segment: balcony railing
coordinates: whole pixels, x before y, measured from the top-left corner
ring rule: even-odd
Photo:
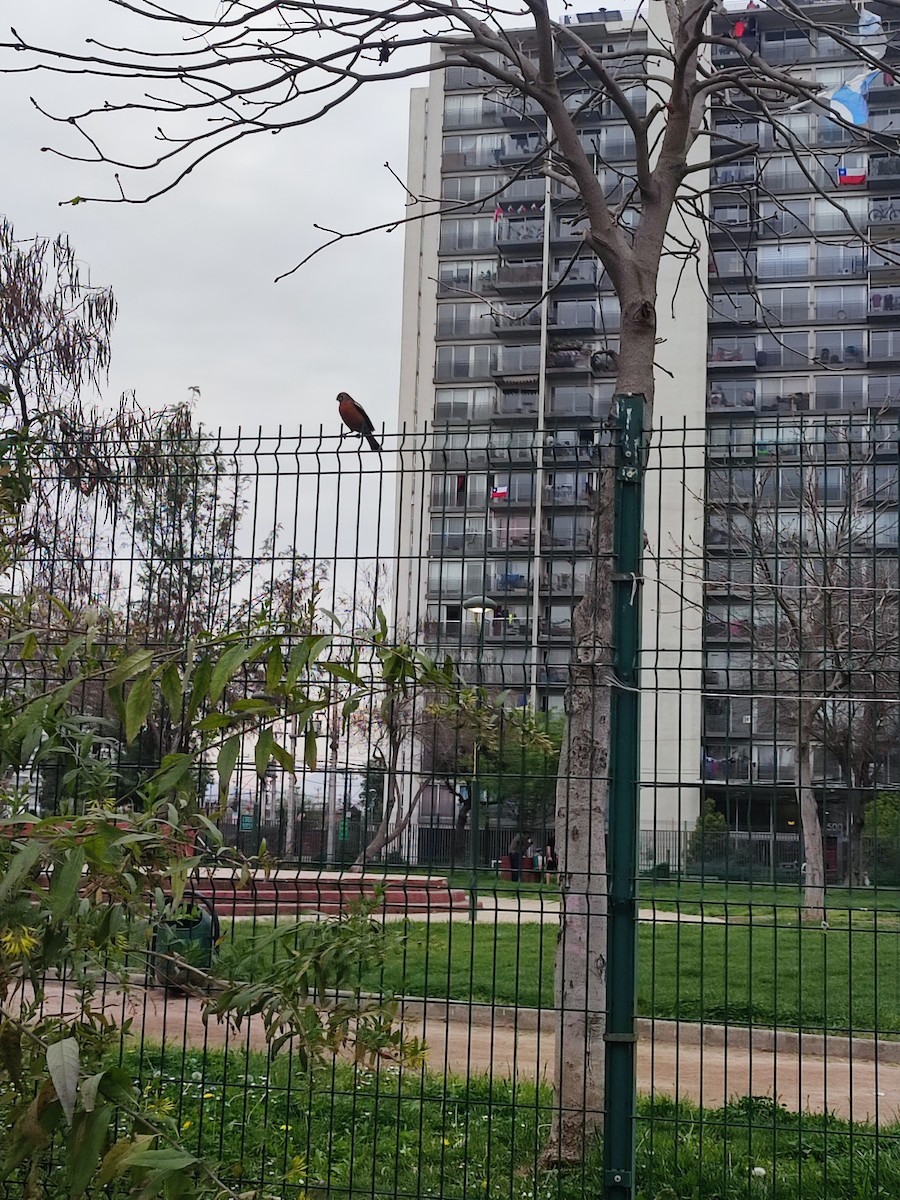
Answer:
[[[560,290],[568,285],[584,285],[599,286],[602,275],[602,270],[599,263],[595,260],[586,260],[584,261],[576,261],[567,272],[561,270],[553,273],[551,280],[554,284],[559,284]]]
[[[497,244],[501,246],[508,246],[518,244],[525,244],[542,243],[544,235],[544,225],[542,220],[533,220],[513,221],[501,220],[498,225],[496,235]]]
[[[900,287],[891,289],[884,289],[870,290],[868,310],[871,316],[883,316],[896,320],[900,319]]]
[[[431,533],[429,545],[431,554],[472,554],[484,552],[486,546],[486,535],[482,533]]]
[[[515,287],[533,285],[540,287],[542,283],[542,265],[538,263],[515,263],[501,265],[497,271],[496,282],[497,287]]]
[[[900,156],[892,154],[870,155],[868,163],[868,180],[884,180],[900,179]]]
[[[494,416],[511,416],[534,415],[539,411],[539,395],[535,392],[503,392],[495,399],[494,410]]]
[[[539,327],[541,323],[541,311],[540,306],[528,309],[521,314],[505,313],[494,313],[492,320],[494,331],[505,330],[521,330]]]

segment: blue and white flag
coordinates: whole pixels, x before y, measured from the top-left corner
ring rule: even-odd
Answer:
[[[819,99],[828,101],[832,112],[848,124],[863,127],[868,124],[869,114],[867,94],[872,85],[881,74],[880,70],[867,69],[838,85],[819,94]]]
[[[866,53],[875,58],[880,59],[884,57],[887,48],[888,40],[883,28],[881,17],[861,6],[859,19],[857,43]]]

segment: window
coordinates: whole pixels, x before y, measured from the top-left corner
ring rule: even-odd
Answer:
[[[808,376],[776,377],[761,377],[757,382],[758,398],[758,408],[761,413],[793,413],[810,411]]]
[[[434,434],[434,457],[435,465],[442,465],[466,470],[469,466],[486,466],[488,433],[481,431],[456,430]]]
[[[474,92],[469,94],[446,96],[444,106],[444,124],[446,128],[455,128],[485,124],[501,124],[500,117],[495,104],[484,93]]]
[[[435,419],[439,421],[486,421],[491,417],[494,394],[494,388],[470,388],[438,389],[435,398]]]
[[[866,287],[855,285],[848,286],[829,286],[816,288],[814,295],[814,315],[816,320],[824,320],[839,321],[864,319],[866,312]]]
[[[760,335],[757,342],[756,361],[758,367],[784,367],[797,369],[800,364],[808,361],[808,336],[806,332],[798,333],[785,332],[777,335],[770,333]]]
[[[817,232],[855,232],[866,225],[868,220],[869,199],[865,196],[847,195],[837,195],[834,203],[824,198],[817,198],[815,208],[815,228]]]
[[[498,359],[498,370],[504,374],[537,373],[540,369],[541,361],[540,346],[504,346],[499,348]]]
[[[550,401],[550,412],[556,415],[577,415],[591,417],[595,416],[596,406],[596,400],[592,389],[588,387],[569,387],[561,386],[551,388]]]
[[[820,277],[835,276],[863,276],[867,268],[867,258],[862,242],[854,242],[846,245],[832,245],[818,244],[816,250],[816,275]]]
[[[481,293],[492,288],[497,278],[497,267],[494,259],[469,259],[467,260],[442,260],[439,266],[439,290],[443,293],[457,291]]]
[[[578,301],[561,301],[557,303],[554,324],[558,326],[583,329],[593,332],[599,328],[598,301],[590,300],[580,300]],[[617,320],[614,328],[618,328]]]
[[[484,565],[480,562],[467,562],[463,560],[441,559],[428,563],[428,591],[451,595],[471,594],[483,591],[485,585],[484,576]]]
[[[506,177],[501,175],[466,175],[468,176],[445,177],[442,182],[442,197],[447,200],[456,202],[477,201],[496,192],[505,181]]]
[[[809,243],[781,245],[762,245],[757,250],[757,272],[760,279],[771,279],[801,277],[809,275]]]
[[[517,550],[519,551],[532,549],[534,544],[534,529],[531,516],[527,514],[494,513],[491,525],[491,549],[497,551]]]
[[[459,336],[489,336],[491,328],[490,323],[491,311],[487,304],[476,303],[443,303],[438,306],[436,331],[438,339]]]
[[[501,506],[518,503],[532,503],[534,496],[534,479],[531,472],[498,472],[493,475],[489,492],[489,496],[492,506]]]
[[[869,403],[873,405],[888,405],[900,402],[900,375],[885,375],[883,376],[869,376],[868,385],[868,395]]]
[[[436,365],[436,380],[441,381],[470,378],[486,378],[490,375],[493,362],[494,348],[489,345],[462,345],[458,346],[441,346],[437,348]]]
[[[485,549],[486,516],[482,515],[477,517],[453,516],[432,516],[430,526],[430,553],[479,553]]]
[[[753,296],[748,293],[736,291],[711,294],[710,301],[710,319],[715,322],[738,323],[753,321],[756,317],[756,304]]]
[[[431,493],[431,509],[447,508],[483,510],[486,504],[487,488],[487,478],[486,474],[460,473],[459,474],[437,475],[432,476]]]
[[[739,364],[754,363],[756,355],[756,339],[752,337],[726,336],[714,336],[710,341],[708,356],[709,361],[718,365],[732,363]]]
[[[839,372],[818,374],[815,380],[815,407],[817,411],[845,411],[857,409],[864,404],[864,378],[862,374],[847,375]]]
[[[715,381],[710,387],[708,398],[708,408],[713,410],[724,409],[737,409],[753,413],[756,405],[756,384],[753,378],[731,379],[725,378]]]
[[[475,134],[473,135],[451,135],[443,138],[443,169],[450,171],[494,166],[499,162],[506,139],[504,134]]]
[[[441,222],[440,251],[484,250],[494,247],[495,225],[492,215],[481,217],[447,218]]]
[[[815,360],[825,366],[841,365],[850,367],[863,365],[865,361],[865,347],[866,331],[861,329],[851,330],[817,330],[815,336]]]
[[[900,268],[900,242],[893,241],[874,244],[871,248],[869,259],[869,270],[895,269]]]
[[[760,204],[759,212],[760,218],[759,234],[764,237],[779,236],[801,236],[809,233],[810,219],[810,210],[809,201],[805,199],[779,201],[765,201]]]
[[[762,288],[758,291],[761,319],[770,324],[789,324],[806,323],[809,315],[809,289],[805,287],[788,287],[784,288]]]
[[[869,359],[891,359],[900,358],[900,330],[886,329],[873,329],[869,335]]]
[[[714,232],[718,230],[738,228],[745,229],[749,227],[750,221],[750,208],[748,204],[730,203],[732,204],[714,204],[711,213],[712,228]]]
[[[749,251],[727,250],[723,251],[715,251],[712,256],[710,267],[712,275],[723,279],[731,277],[751,277],[754,273],[756,257],[755,252]]]

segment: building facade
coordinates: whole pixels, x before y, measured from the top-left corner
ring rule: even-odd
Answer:
[[[796,752],[790,722],[774,723],[745,676],[755,618],[746,575],[720,563],[742,555],[719,509],[747,507],[734,472],[750,470],[750,492],[774,471],[775,503],[801,507],[789,455],[810,459],[824,426],[871,421],[896,460],[887,412],[900,385],[889,364],[900,345],[900,218],[900,157],[883,148],[867,149],[819,109],[787,113],[776,131],[735,94],[709,114],[709,137],[698,146],[699,159],[727,155],[729,163],[690,178],[709,219],[692,221],[685,205],[672,220],[681,245],[693,240],[698,268],[686,271],[679,256],[664,257],[659,290],[660,338],[654,447],[647,485],[648,572],[643,591],[647,694],[643,714],[643,822],[659,830],[692,828],[704,795],[712,796],[736,827],[789,832],[795,822]],[[399,504],[406,573],[399,589],[407,620],[433,644],[454,651],[477,637],[462,601],[486,593],[498,607],[478,635],[485,683],[504,687],[517,702],[550,712],[563,707],[573,614],[588,570],[591,497],[596,485],[597,449],[613,392],[619,317],[617,298],[598,261],[582,250],[580,208],[573,192],[541,170],[550,132],[543,116],[470,67],[449,67],[411,97],[409,187],[417,195],[441,198],[407,227],[400,424],[428,445],[430,483],[401,489]],[[827,88],[853,70],[853,51],[835,37],[798,30],[782,13],[754,9],[715,16],[717,32],[748,40],[771,63],[792,63]],[[559,68],[582,139],[612,200],[627,207],[635,151],[631,130],[612,104],[588,99],[575,59]],[[574,16],[580,37],[607,50],[653,44],[654,29],[606,12]],[[871,91],[872,130],[900,129],[900,93],[888,71]],[[896,513],[881,520],[870,553],[897,558]],[[621,68],[633,104],[643,112],[647,94],[629,78],[627,58]],[[818,783],[836,783],[834,761],[822,752]],[[832,469],[823,505],[845,504]],[[736,52],[724,45],[714,49],[712,66],[726,67]],[[896,503],[887,476],[880,509]],[[416,539],[427,545],[427,563],[417,561]]]

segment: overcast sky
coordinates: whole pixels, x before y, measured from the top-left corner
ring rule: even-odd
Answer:
[[[58,202],[76,195],[110,191],[109,169],[68,162],[40,152],[41,145],[74,146],[70,129],[52,125],[29,104],[33,94],[44,107],[65,115],[85,99],[84,89],[72,78],[28,74],[0,79],[0,101],[4,115],[2,208],[21,236],[66,231],[94,282],[113,285],[120,305],[107,398],[133,388],[144,406],[155,407],[186,398],[191,385],[201,388],[199,411],[205,422],[227,426],[336,427],[335,392],[349,389],[366,407],[375,421],[393,428],[396,420],[403,233],[380,233],[335,247],[288,280],[275,285],[272,279],[319,243],[314,221],[349,229],[402,214],[403,194],[382,165],[387,159],[402,176],[406,165],[408,83],[373,88],[322,124],[279,136],[251,138],[200,169],[171,195],[146,206],[85,205],[59,208]],[[1,21],[32,41],[72,48],[89,36],[114,41],[123,21],[101,0],[3,0]]]

